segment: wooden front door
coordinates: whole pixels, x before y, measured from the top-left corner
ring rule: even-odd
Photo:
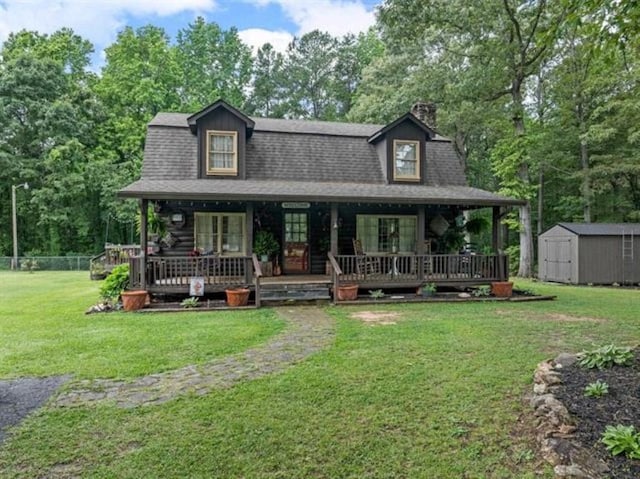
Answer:
[[[309,260],[309,217],[307,212],[284,212],[283,270],[284,274],[304,274],[309,272],[310,261]]]

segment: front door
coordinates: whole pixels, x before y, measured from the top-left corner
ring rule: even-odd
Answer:
[[[283,260],[283,272],[286,274],[304,274],[309,272],[310,262],[308,232],[308,224],[309,220],[307,212],[284,212],[284,237]]]

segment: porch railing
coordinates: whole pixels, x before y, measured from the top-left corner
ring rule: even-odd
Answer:
[[[453,284],[476,283],[508,280],[508,255],[460,255],[456,254],[420,255],[350,255],[342,255],[334,256],[329,253],[329,260],[332,265],[332,273],[335,288],[341,283],[350,283],[383,285],[388,287],[419,284],[428,282]]]
[[[189,257],[175,257],[147,256],[146,284],[147,290],[160,292],[164,290],[179,291],[188,291],[192,277],[200,277],[204,279],[205,289],[214,290],[221,290],[227,287],[242,286],[259,283],[260,271],[255,269],[257,258],[250,256],[228,257],[209,256]],[[130,262],[130,288],[138,288],[142,287],[141,257],[131,257]]]

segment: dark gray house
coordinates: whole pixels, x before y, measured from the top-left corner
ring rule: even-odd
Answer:
[[[640,224],[559,223],[540,235],[538,241],[539,257],[539,279],[547,281],[577,284],[627,284],[640,283]]]
[[[134,284],[154,292],[184,292],[190,276],[197,274],[205,277],[207,291],[219,290],[234,282],[254,285],[267,268],[252,254],[256,231],[267,231],[275,237],[280,248],[268,261],[284,275],[300,280],[315,274],[335,283],[351,281],[370,287],[415,286],[427,281],[446,283],[484,282],[507,277],[506,257],[500,254],[499,221],[504,209],[522,202],[468,186],[464,170],[449,140],[440,136],[420,118],[409,112],[387,125],[376,125],[261,118],[251,118],[220,99],[196,114],[160,113],[149,123],[141,178],[120,191],[121,198],[139,198],[142,212],[151,204],[169,226],[160,253],[143,254],[132,263]],[[491,207],[493,220],[493,254],[463,258],[447,249],[447,231],[464,211]],[[147,244],[148,228],[146,214],[142,214],[142,244]]]

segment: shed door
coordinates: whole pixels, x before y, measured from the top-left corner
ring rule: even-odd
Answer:
[[[545,238],[545,255],[546,271],[545,280],[563,282],[571,282],[572,270],[572,238]]]

